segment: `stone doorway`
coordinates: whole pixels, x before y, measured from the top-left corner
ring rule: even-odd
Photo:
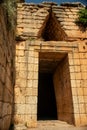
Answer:
[[[58,120],[56,119],[67,122],[71,124],[75,123],[74,122],[73,115],[73,108],[72,95],[71,90],[70,77],[69,70],[68,55],[66,53],[50,52],[40,52],[39,55],[39,77],[38,94],[38,105],[37,119],[40,120]],[[49,101],[48,98],[49,99],[49,97],[51,97]],[[48,100],[48,102],[46,102],[47,100]],[[49,93],[47,92],[50,91]],[[45,82],[46,80],[46,84]]]

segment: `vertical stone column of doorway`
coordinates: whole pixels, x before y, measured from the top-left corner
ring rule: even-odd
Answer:
[[[37,95],[38,79],[38,52],[35,52],[33,47],[29,45],[28,46],[28,42],[22,42],[16,45],[16,79],[15,92],[15,96],[14,113],[14,123],[15,125],[22,124],[27,127],[36,127],[37,123]]]
[[[68,53],[69,63],[70,76],[71,86],[72,95],[73,105],[74,119],[74,124],[77,126],[81,125],[80,124],[80,119],[79,104],[78,93],[78,89],[79,83],[81,79],[80,78],[80,68],[79,57],[78,59],[79,55],[78,51],[74,52],[73,50],[71,53]]]
[[[72,92],[73,102],[74,114],[75,124],[76,126],[87,125],[87,117],[86,102],[87,92],[86,94],[87,90],[86,92],[87,88],[86,90],[87,86],[86,88],[87,84],[87,72],[86,68],[87,64],[86,66],[87,62],[86,53],[86,49],[84,49],[85,44],[81,43],[79,43],[78,46],[78,50],[76,51],[74,51],[68,55],[69,57],[69,64],[70,72],[71,86]]]
[[[68,58],[67,56],[61,61],[60,62],[57,67],[55,71],[53,79],[54,81],[54,86],[56,99],[57,107],[57,112],[58,120],[64,121],[70,124],[73,124],[74,123],[73,112],[73,108],[72,95],[71,88],[70,79],[69,66],[68,62]]]

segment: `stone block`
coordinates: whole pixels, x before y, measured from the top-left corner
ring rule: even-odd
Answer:
[[[5,116],[13,114],[12,113],[12,107],[10,103],[4,103],[3,106],[2,116],[4,117]]]
[[[85,102],[84,100],[84,96],[78,96],[78,100],[80,104],[81,102],[81,104]]]
[[[28,74],[28,75],[27,79],[31,80],[34,79],[34,72],[33,71],[29,71]]]
[[[26,71],[24,72],[28,71],[28,64],[26,63],[17,63],[17,65],[19,69],[19,72],[21,70],[22,71]],[[17,71],[17,68],[16,69]]]
[[[38,64],[34,64],[34,72],[38,72],[39,67]]]
[[[34,80],[38,80],[38,72],[34,72],[33,77]]]
[[[76,87],[82,87],[82,86],[81,83],[82,85],[82,80],[81,79],[77,79],[79,80],[76,80]]]
[[[80,65],[80,60],[78,59],[74,59],[74,65]]]
[[[87,58],[86,54],[87,55],[86,53],[79,53],[80,59],[84,59]]]
[[[70,83],[71,81],[71,87],[76,87],[77,84],[75,79],[71,79]]]
[[[27,87],[27,79],[18,78],[17,80],[16,78],[16,85],[20,87]]]
[[[26,116],[28,113],[29,117],[25,117],[28,118],[30,117],[32,108],[31,105],[32,104],[26,104],[25,107],[26,110],[25,111]]]
[[[77,65],[74,66],[75,72],[80,72],[81,74],[81,66],[80,65],[76,66]]]
[[[86,113],[85,109],[86,111],[85,106],[84,104],[79,104],[79,110],[80,114],[85,114]]]
[[[75,103],[73,105],[74,109],[72,110],[74,110],[74,114],[79,114],[79,105]]]
[[[81,80],[82,78],[82,76],[80,72],[79,73],[75,73],[75,79],[77,80]]]
[[[32,87],[28,87],[26,88],[21,88],[22,95],[26,97],[27,96],[32,96],[32,92],[33,88]]]
[[[72,94],[73,96],[77,96],[77,88],[73,87],[72,88]]]
[[[25,50],[26,49],[25,46],[25,41],[21,41],[23,42],[20,42],[20,44],[16,44],[16,49],[21,50]]]
[[[30,96],[26,96],[26,103],[33,104],[37,104],[37,96],[32,96],[28,95]]]
[[[87,65],[81,65],[81,71],[83,72],[87,72]]]
[[[19,54],[19,50],[17,48],[16,50],[16,56],[20,55]]]
[[[21,88],[22,94],[24,96],[37,96],[37,89],[32,87],[28,87],[26,88]]]
[[[21,70],[20,72],[19,70],[19,77],[25,79],[27,79],[28,71],[27,70],[25,71]]]
[[[29,55],[28,60],[28,65],[31,64],[35,63],[34,62],[34,57],[30,57]]]
[[[85,97],[84,95],[84,100],[87,105],[87,94]]]
[[[87,79],[87,72],[82,72],[81,75],[82,75],[82,79],[85,80]]]
[[[14,117],[14,124],[16,125],[20,124],[24,124],[25,116],[26,115],[22,115],[18,114],[19,115],[15,114]]]
[[[16,70],[17,71],[21,70],[20,69],[20,64],[16,62],[15,64]]]
[[[87,85],[87,79],[82,79],[81,82],[81,87],[84,87],[84,89]]]
[[[79,59],[79,53],[73,53],[73,58],[75,59]]]
[[[70,73],[74,73],[75,71],[75,70],[74,66],[69,66]]]
[[[83,90],[83,95],[86,96],[87,96],[87,87],[84,87]]]
[[[85,59],[80,59],[80,64],[83,65],[87,65],[87,60]]]
[[[77,91],[78,96],[83,96],[84,95],[83,91],[84,93],[84,89],[80,87],[79,88],[78,86]]]
[[[24,50],[17,50],[16,53],[17,56],[24,56]]]
[[[15,61],[17,64],[18,60],[18,56],[15,56]]]
[[[84,126],[87,125],[87,118],[86,114],[82,114],[80,115],[81,121],[80,126]]]
[[[3,101],[6,102],[12,103],[13,101],[13,94],[12,96],[13,92],[11,93],[6,87],[4,90]]]
[[[39,60],[38,62],[38,58],[35,57],[34,59],[34,63],[37,64],[38,64]]]
[[[31,105],[32,110],[31,108],[31,114],[33,115],[37,115],[37,105],[35,104],[33,105]]]
[[[28,61],[27,57],[23,56],[24,57],[19,56],[17,59],[17,62],[20,63],[28,63]]]
[[[72,100],[74,104],[78,104],[79,103],[78,98],[77,96],[73,96],[72,99]]]
[[[29,51],[29,57],[34,57],[34,51]]]
[[[11,115],[7,115],[9,116],[5,116],[3,119],[3,130],[5,130],[10,127],[11,117]]]
[[[75,120],[75,124],[76,126],[80,126],[81,121],[80,118],[80,114],[75,114],[74,116]]]
[[[28,79],[27,82],[27,86],[25,86],[30,88],[33,87],[33,80],[32,79]]]
[[[85,104],[85,105],[86,110],[85,108],[86,112],[87,114],[87,104]]]
[[[14,129],[17,130],[27,130],[27,126],[26,128],[25,124],[17,124],[19,125],[14,124]]]
[[[28,64],[28,69],[29,73],[30,71],[34,71],[34,64]]]
[[[32,91],[32,96],[37,96],[38,94],[38,90],[35,88],[33,88]]]
[[[24,95],[15,95],[14,99],[14,103],[17,104],[25,104],[25,99]]]
[[[73,59],[73,53],[68,53],[68,57],[69,59]]]
[[[85,43],[85,42],[81,44],[79,42],[79,52],[86,52],[87,51],[87,47]]]
[[[71,80],[75,80],[76,78],[76,77],[75,73],[70,73],[70,78]]]
[[[34,53],[34,57],[37,58],[39,57],[39,53],[35,51]]]
[[[24,104],[15,104],[15,109],[14,110],[16,114],[21,114],[21,115],[26,113],[26,105]]]
[[[19,87],[15,87],[14,92],[15,90],[15,96],[20,96],[21,95],[21,91]]]
[[[69,65],[74,65],[74,63],[73,59],[69,59]]]
[[[38,80],[33,80],[33,88],[38,88]]]
[[[27,127],[30,128],[35,128],[37,125],[37,121],[35,120],[30,120],[32,121],[27,121]]]

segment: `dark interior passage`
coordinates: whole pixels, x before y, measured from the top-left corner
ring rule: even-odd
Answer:
[[[53,75],[49,73],[39,73],[39,78],[38,93],[38,106],[37,119],[40,120],[56,120],[57,118],[57,112],[56,103],[54,90],[53,81]]]

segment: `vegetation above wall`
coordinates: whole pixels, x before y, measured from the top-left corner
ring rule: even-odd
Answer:
[[[14,29],[16,24],[16,0],[2,0],[0,3],[1,5],[2,3],[2,7],[6,10],[6,14],[7,18],[6,17],[7,21],[7,25],[8,29]]]
[[[77,21],[76,19],[76,23],[77,23],[85,28],[87,28],[87,7],[83,9],[82,9],[78,12],[78,16],[79,14]]]

